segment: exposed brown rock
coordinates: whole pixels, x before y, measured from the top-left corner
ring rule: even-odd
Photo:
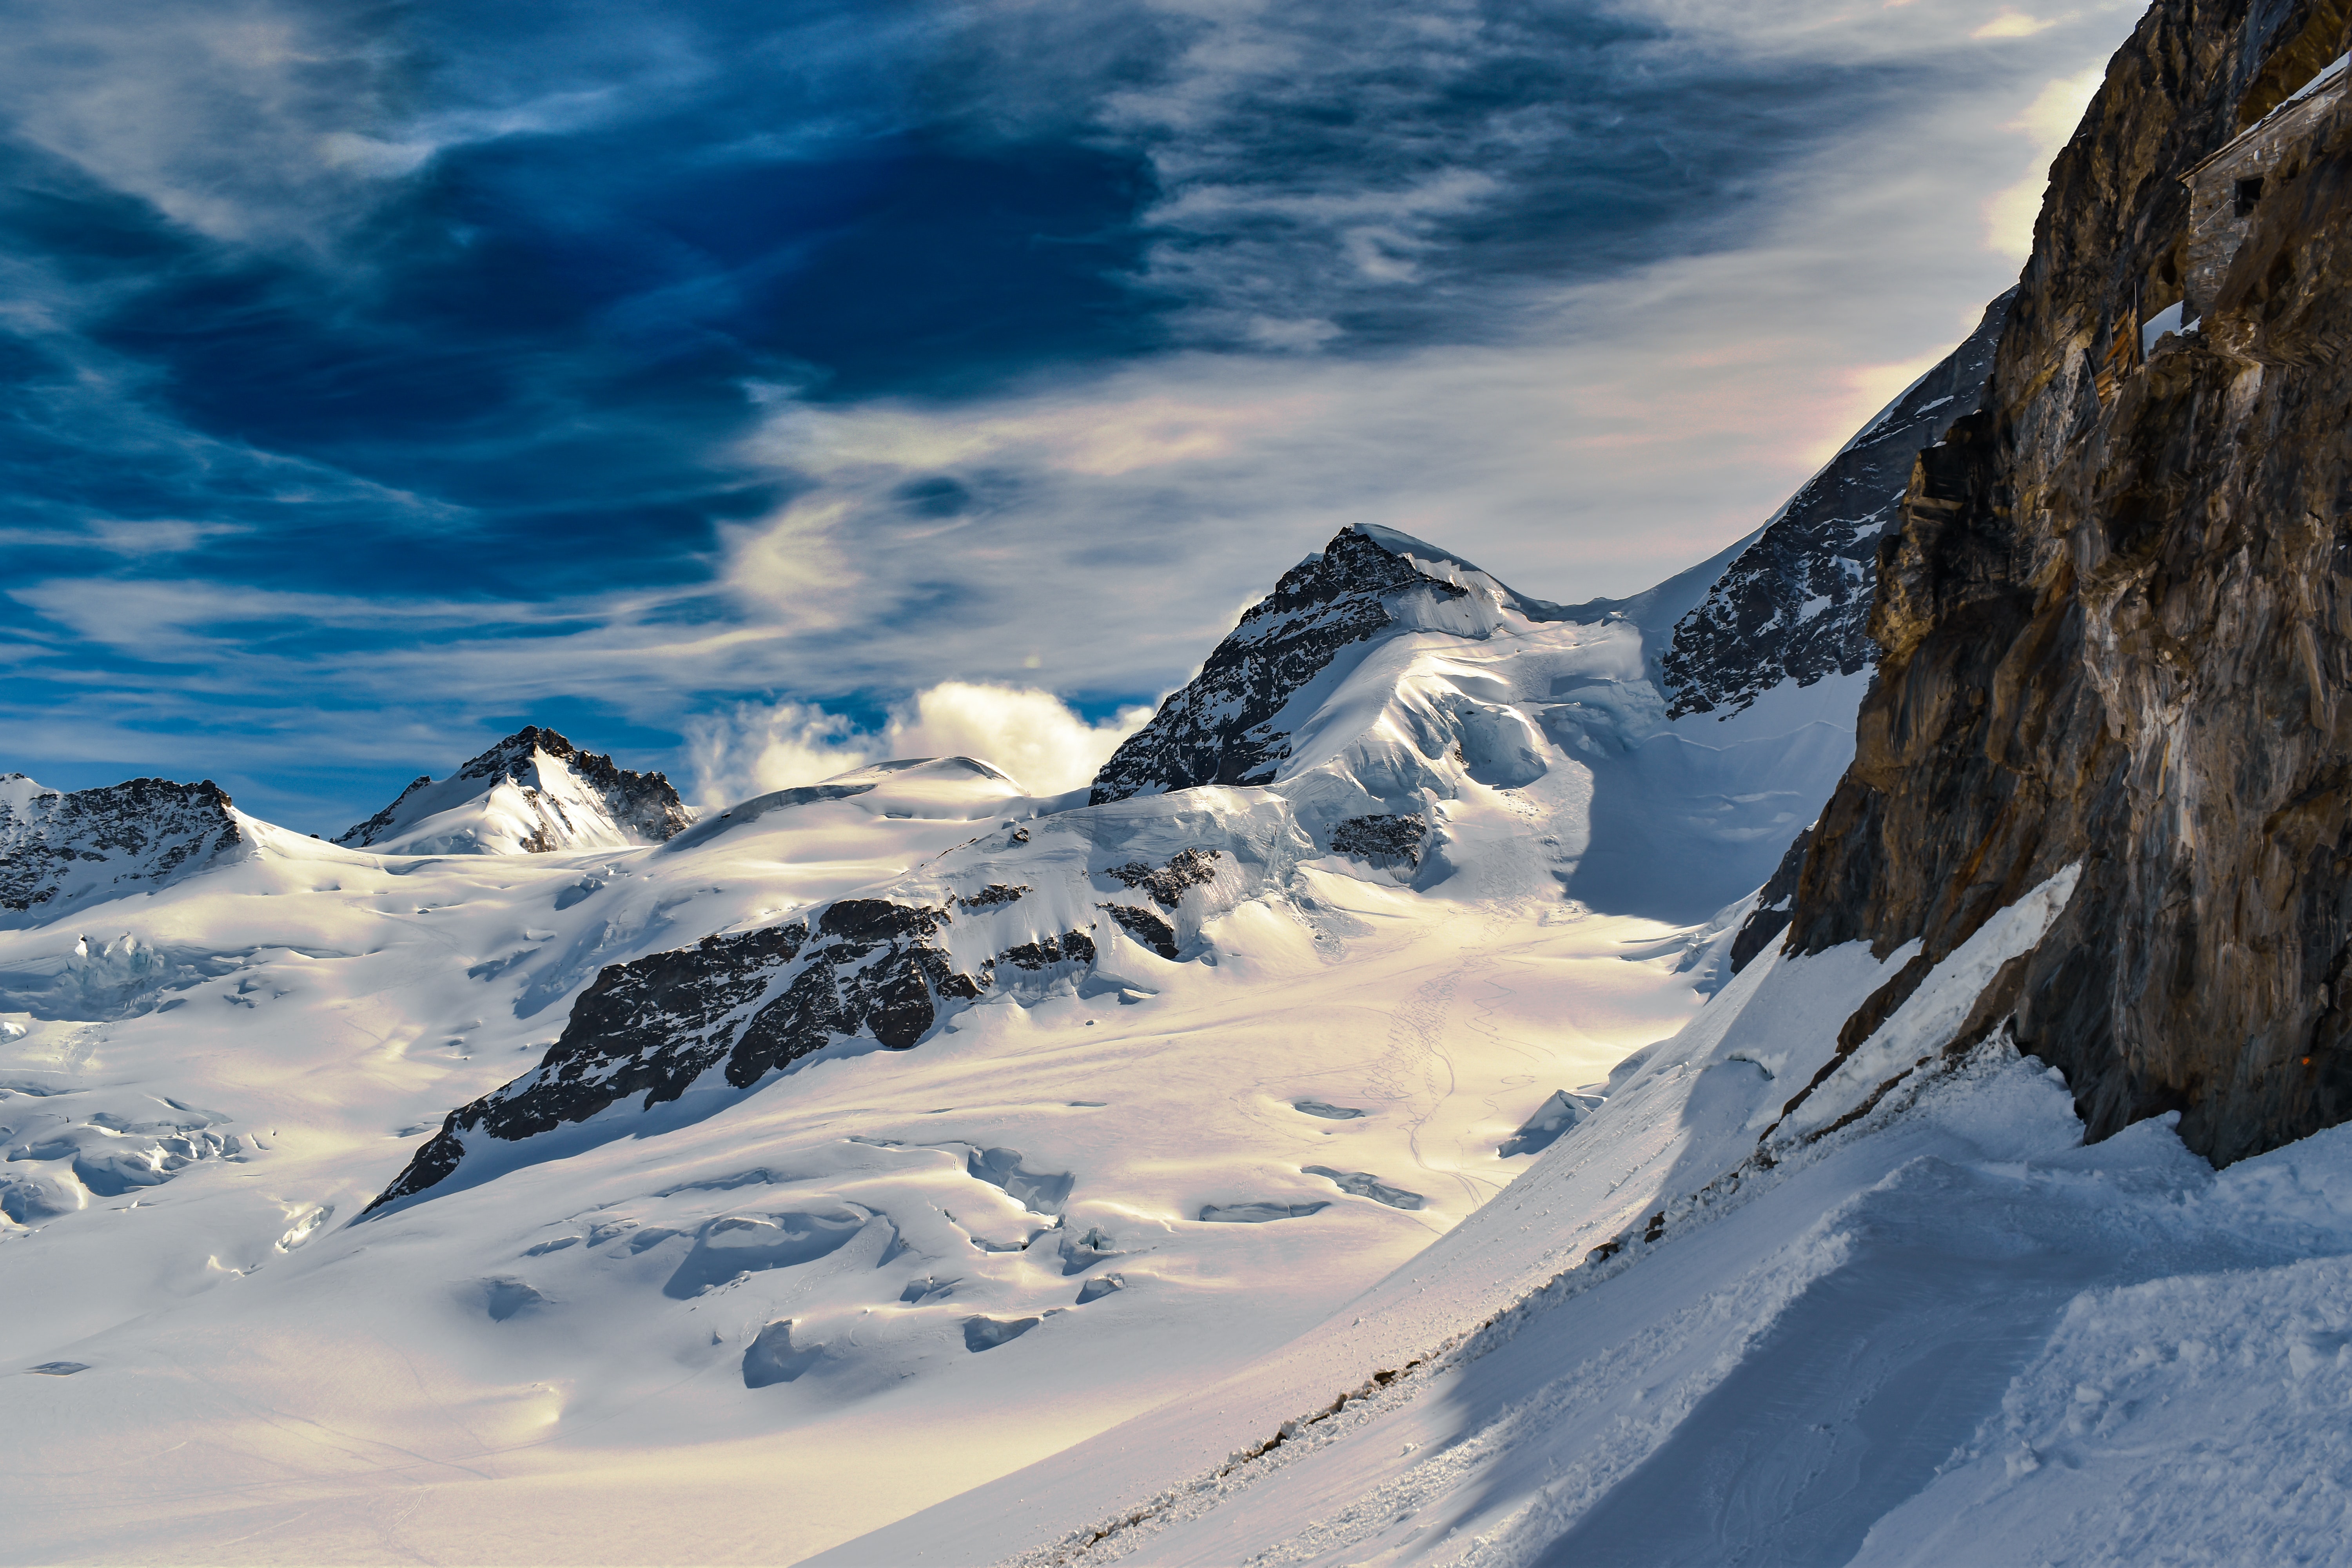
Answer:
[[[2094,1137],[2173,1108],[2189,1145],[2224,1163],[2352,1117],[2352,999],[2342,998],[2352,944],[2352,450],[2344,411],[2352,405],[2352,129],[2330,128],[2262,197],[2199,334],[2162,338],[2142,363],[2138,329],[2153,302],[2179,299],[2189,201],[2180,178],[2346,47],[2342,6],[2158,0],[2115,60],[2082,128],[2060,158],[1981,412],[1920,458],[1896,533],[1882,546],[1872,630],[1884,656],[1860,718],[1855,762],[1825,813],[1802,870],[1789,942],[1800,952],[1864,938],[1881,956],[1916,937],[1939,960],[2000,909],[2072,862],[2084,868],[2073,902],[2021,969],[2006,973],[2020,1046],[2063,1068]]]

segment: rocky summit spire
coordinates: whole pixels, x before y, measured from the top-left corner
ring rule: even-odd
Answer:
[[[1392,530],[1366,525],[1349,528],[1285,574],[1210,655],[1197,676],[1165,700],[1152,721],[1121,744],[1094,780],[1090,799],[1095,804],[1212,784],[1264,784],[1273,779],[1286,757],[1294,725],[1283,718],[1286,710],[1349,651],[1396,625],[1424,626],[1484,636],[1506,608],[1533,621],[1562,618],[1560,607],[1522,596],[1461,558]]]

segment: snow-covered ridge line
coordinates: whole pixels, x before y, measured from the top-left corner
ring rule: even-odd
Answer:
[[[1605,619],[1607,606],[1568,608],[1523,595],[1452,552],[1382,526],[1360,524],[1346,529],[1283,575],[1271,593],[1250,607],[1188,684],[1166,700],[1150,722],[1122,743],[1093,781],[1093,804],[1212,784],[1266,784],[1277,776],[1312,709],[1299,700],[1328,676],[1340,674],[1361,647],[1393,630],[1444,631],[1476,639],[1490,637],[1514,617],[1523,624]]]
[[[845,1038],[903,1051],[936,1036],[984,995],[1067,983],[1085,992],[1097,972],[1131,974],[1143,953],[1166,963],[1214,960],[1199,935],[1203,921],[1251,901],[1307,925],[1315,919],[1297,868],[1329,856],[1413,889],[1482,883],[1532,897],[1570,891],[1696,921],[1759,877],[1844,757],[1844,735],[1808,725],[1755,749],[1747,767],[1687,743],[1662,725],[1642,629],[1618,616],[1572,622],[1432,546],[1384,530],[1346,530],[1252,611],[1163,717],[1216,710],[1228,695],[1215,671],[1254,670],[1267,680],[1263,778],[1249,789],[1183,784],[1184,748],[1123,753],[1176,773],[1130,778],[1136,795],[1016,803],[1003,776],[963,758],[883,765],[743,804],[673,839],[660,856],[702,853],[772,817],[890,786],[999,790],[997,826],[853,898],[603,971],[540,1068],[454,1113],[371,1209],[440,1190],[464,1164],[480,1180],[521,1156],[511,1146],[572,1125],[744,1090]],[[1726,853],[1684,868],[1692,888],[1670,887],[1659,857],[1630,843],[1595,846],[1590,826],[1540,837],[1535,855],[1516,843],[1528,821],[1587,800],[1587,778],[1606,778],[1630,815],[1656,809],[1662,791],[1612,777],[1622,757],[1639,766],[1653,755],[1679,771],[1703,758],[1709,792],[1700,811]],[[1595,848],[1624,858],[1602,878],[1582,864]],[[1742,799],[1732,811],[1712,795],[1735,778]],[[1341,1173],[1370,1192],[1389,1190],[1367,1173]],[[1756,787],[1786,775],[1787,795]]]

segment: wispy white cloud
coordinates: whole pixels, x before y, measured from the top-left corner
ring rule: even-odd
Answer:
[[[858,731],[846,717],[811,705],[786,700],[773,703],[740,702],[689,718],[684,724],[690,794],[704,809],[718,809],[767,792],[814,783],[878,760],[878,736]]]
[[[1140,728],[1153,713],[1150,705],[1130,705],[1105,721],[1089,723],[1051,692],[1005,684],[952,681],[928,688],[894,716],[887,731],[891,750],[906,755],[967,755],[991,763],[1038,795],[1057,794],[1087,785],[1121,741]]]
[[[1969,34],[1972,38],[1981,40],[2030,37],[2057,25],[2056,20],[2038,18],[2014,10],[2005,10]]]
[[[860,729],[845,717],[801,701],[741,702],[689,720],[687,728],[693,794],[705,807],[723,806],[761,793],[814,783],[883,759],[961,755],[986,762],[1037,795],[1057,795],[1087,785],[1119,742],[1150,718],[1150,706],[1130,706],[1105,721],[1089,722],[1053,692],[1007,684],[949,680],[918,692],[877,729]]]

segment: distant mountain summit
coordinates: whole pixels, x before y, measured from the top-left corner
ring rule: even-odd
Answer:
[[[664,774],[620,769],[608,755],[586,752],[551,729],[530,725],[495,744],[441,782],[421,775],[385,808],[336,837],[337,844],[407,854],[530,854],[662,843],[693,823],[694,817]]]
[[[193,784],[150,777],[73,793],[47,789],[23,773],[0,774],[0,910],[22,912],[39,908],[45,917],[95,897],[109,898],[160,884],[236,849],[245,842],[227,795],[208,780]]]
[[[1396,626],[1482,637],[1501,624],[1499,611],[1513,611],[1530,622],[1567,618],[1561,607],[1524,597],[1456,556],[1402,533],[1370,524],[1346,529],[1284,574],[1211,654],[1198,675],[1165,700],[1152,721],[1121,744],[1092,782],[1092,804],[1210,784],[1262,784],[1272,781],[1290,753],[1290,738],[1355,661],[1342,656]]]

